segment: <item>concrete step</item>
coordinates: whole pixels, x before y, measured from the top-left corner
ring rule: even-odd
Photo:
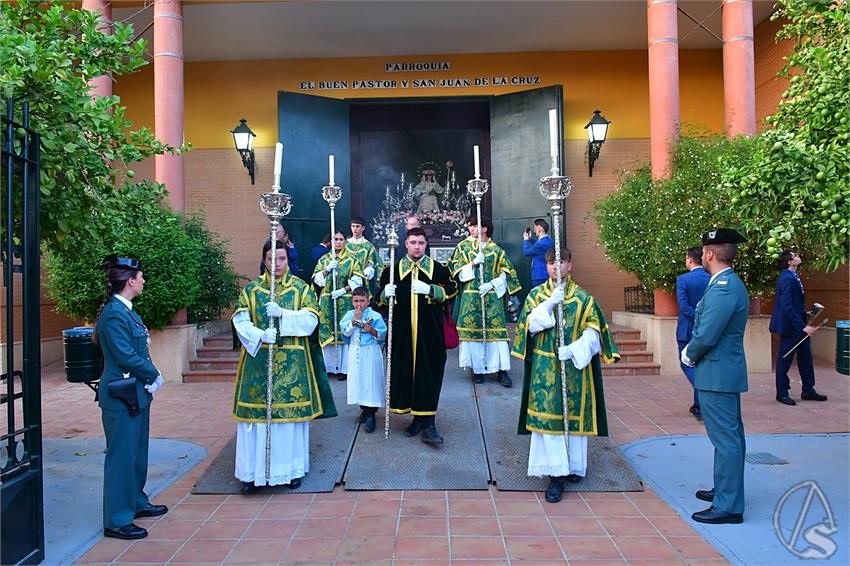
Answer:
[[[197,349],[196,354],[197,358],[224,358],[238,360],[240,353],[240,349],[233,350],[230,345],[226,346],[204,346]]]
[[[232,369],[203,369],[199,370],[191,369],[183,374],[183,383],[214,382],[234,382],[236,378],[236,372],[235,367]]]
[[[228,346],[232,346],[232,336],[229,334],[222,334],[224,335],[208,336],[204,338],[204,345],[214,347]]]
[[[615,339],[615,343],[617,347],[621,354],[626,351],[645,351],[647,344],[645,340],[639,339]]]
[[[235,374],[238,358],[201,358],[190,361],[190,369],[195,370],[232,370]]]
[[[603,376],[615,376],[660,375],[660,365],[652,362],[618,362],[620,363],[610,365],[602,364],[602,370]]]
[[[621,356],[621,363],[630,363],[653,362],[653,352],[645,350],[628,350],[620,352]]]
[[[609,330],[616,343],[620,340],[627,339],[641,339],[641,330],[629,328],[623,326],[609,325]]]

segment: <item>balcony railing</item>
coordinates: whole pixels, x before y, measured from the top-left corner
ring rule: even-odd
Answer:
[[[640,286],[624,287],[624,299],[626,312],[649,314],[654,314],[654,295],[652,291]]]

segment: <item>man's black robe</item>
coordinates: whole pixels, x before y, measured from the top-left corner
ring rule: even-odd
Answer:
[[[396,290],[396,297],[393,317],[391,390],[390,409],[396,413],[411,413],[418,416],[436,415],[446,362],[443,326],[445,301],[456,295],[456,285],[446,267],[427,256],[415,263],[406,255],[394,267]],[[430,295],[411,294],[411,283],[415,278],[431,285]],[[380,281],[380,304],[388,304],[383,292],[384,288],[389,282],[389,269],[384,269]]]

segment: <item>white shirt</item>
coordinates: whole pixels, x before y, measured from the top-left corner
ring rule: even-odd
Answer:
[[[133,308],[132,301],[126,298],[121,295],[116,293],[114,296],[124,304],[129,310],[133,310]]]

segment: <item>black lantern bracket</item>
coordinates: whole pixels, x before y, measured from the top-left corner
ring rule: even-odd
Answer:
[[[611,122],[607,120],[602,116],[600,110],[595,110],[592,118],[585,127],[588,134],[588,153],[589,175],[592,178],[593,167],[600,154],[601,148],[607,138],[608,128]]]
[[[255,185],[255,155],[253,147],[256,134],[248,127],[246,119],[242,118],[239,125],[231,131],[236,149],[242,160],[243,165],[248,171],[251,180],[251,184]]]

